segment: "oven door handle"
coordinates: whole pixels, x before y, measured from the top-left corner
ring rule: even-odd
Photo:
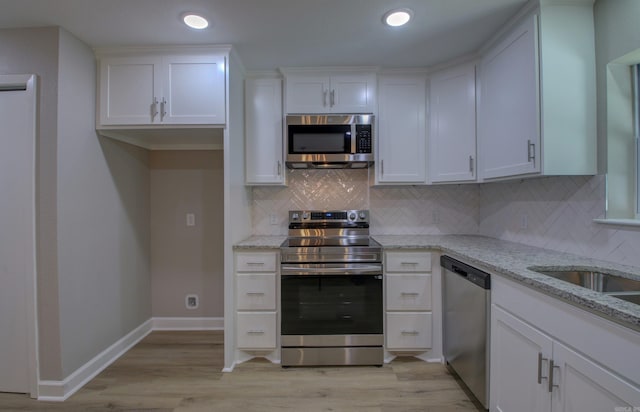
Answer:
[[[281,267],[281,276],[288,276],[311,275],[321,276],[328,275],[380,275],[380,280],[382,277],[382,265],[365,265],[361,264],[355,265],[349,265],[332,267],[324,266],[312,266],[306,265],[302,266],[298,265],[289,265],[283,264]]]

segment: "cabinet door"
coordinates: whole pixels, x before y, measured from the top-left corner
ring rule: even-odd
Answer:
[[[479,131],[479,139],[481,174],[482,178],[495,178],[540,172],[540,163],[538,154],[540,137],[538,96],[539,92],[537,46],[537,20],[532,17],[519,26],[502,42],[493,49],[483,58],[480,68]]]
[[[286,111],[288,114],[297,113],[305,114],[306,113],[326,113],[330,111],[330,80],[328,76],[296,75],[291,75],[286,77]]]
[[[331,76],[331,80],[329,96],[330,110],[334,113],[373,113],[375,106],[375,75],[345,75]]]
[[[492,305],[491,320],[490,391],[490,410],[502,412],[516,411],[521,412],[550,412],[551,400],[548,391],[548,361],[552,353],[552,340],[548,337],[495,305]],[[539,361],[539,355],[543,358]]]
[[[120,58],[105,58],[100,61],[100,74],[99,121],[101,125],[146,125],[160,122],[159,103],[162,97],[160,74],[160,59],[156,57],[122,57]]]
[[[425,149],[426,131],[425,117],[426,95],[426,79],[422,76],[381,76],[379,83],[379,110],[378,147],[376,171],[377,183],[425,183],[426,165],[426,153]]]
[[[605,411],[628,410],[640,406],[640,388],[635,387],[588,359],[558,342],[554,342],[553,352],[554,362],[557,366],[554,370],[554,379],[553,383],[559,385],[552,388],[552,412],[595,411]]]
[[[161,122],[168,124],[225,124],[225,70],[225,57],[220,55],[190,56],[174,55],[176,56],[164,56],[163,61],[164,80],[163,87],[163,99],[161,103]]]
[[[283,157],[283,128],[281,79],[247,79],[245,83],[245,123],[246,142],[245,150],[246,184],[284,184]]]
[[[430,181],[435,182],[475,181],[476,159],[476,120],[475,65],[465,65],[434,74],[430,80],[430,117],[429,158]]]

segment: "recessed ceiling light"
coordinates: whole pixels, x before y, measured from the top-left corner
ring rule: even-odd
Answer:
[[[209,24],[206,18],[196,14],[188,13],[183,16],[183,20],[186,25],[192,28],[197,29],[205,29]]]
[[[392,10],[386,13],[383,17],[383,22],[388,25],[394,27],[402,26],[409,22],[412,16],[413,12],[409,9],[404,8],[402,9],[398,9]]]

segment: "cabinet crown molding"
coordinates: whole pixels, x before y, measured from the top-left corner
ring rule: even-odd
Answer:
[[[94,53],[97,57],[115,55],[162,54],[174,54],[211,53],[230,53],[232,50],[232,46],[227,44],[219,44],[217,45],[178,45],[156,46],[135,46],[113,47],[104,47],[94,48]]]

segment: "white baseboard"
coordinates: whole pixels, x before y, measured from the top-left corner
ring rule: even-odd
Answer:
[[[76,392],[145,337],[152,331],[157,330],[224,330],[224,318],[215,318],[193,317],[188,318],[172,317],[153,317],[116,342],[75,371],[62,381],[42,380],[38,382],[38,400],[47,401],[64,401]]]
[[[224,317],[155,317],[151,319],[153,323],[153,330],[224,330]]]
[[[62,381],[40,380],[38,386],[38,400],[49,401],[64,401],[72,395],[112,363],[120,357],[152,331],[152,320],[150,319],[123,337],[75,371]]]

